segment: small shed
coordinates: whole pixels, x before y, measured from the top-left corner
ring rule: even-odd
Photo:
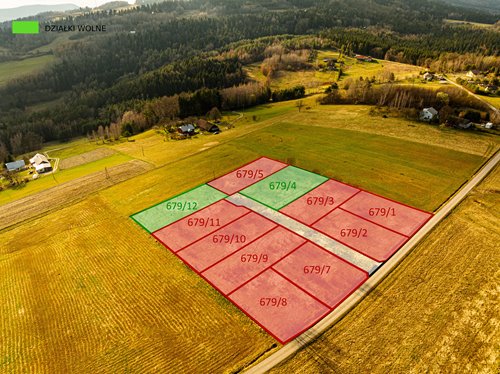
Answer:
[[[193,124],[186,124],[178,127],[178,129],[177,129],[179,133],[186,136],[190,136],[194,135],[195,131],[195,128]]]
[[[489,123],[486,123],[484,127],[487,129],[492,129],[493,127],[493,123],[491,122],[487,122]]]
[[[40,174],[52,171],[53,169],[50,163],[42,163],[38,165],[35,165],[35,168],[36,172]]]
[[[425,108],[421,111],[420,116],[420,120],[424,121],[429,122],[437,118],[438,118],[438,112],[435,108],[431,107],[427,108]]]
[[[6,163],[5,166],[9,172],[15,171],[19,171],[25,168],[25,161],[23,160],[17,160],[13,162]]]
[[[219,127],[215,124],[207,121],[203,119],[199,119],[197,122],[197,125],[201,130],[206,131],[212,133],[219,133],[220,131]]]
[[[473,124],[471,121],[465,118],[459,118],[455,123],[455,127],[461,129],[469,129]]]
[[[356,56],[355,54],[355,58],[359,61],[368,62],[372,62],[373,60],[374,59],[370,56],[361,55],[357,54]]]
[[[432,73],[428,72],[426,72],[423,76],[424,79],[428,81],[432,81],[434,79],[434,75]]]

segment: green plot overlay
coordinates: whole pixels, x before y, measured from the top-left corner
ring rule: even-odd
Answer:
[[[150,233],[155,231],[169,224],[187,216],[201,209],[226,197],[227,195],[205,184],[195,188],[169,199],[135,214],[130,217],[138,223]]]
[[[278,210],[325,182],[329,178],[291,166],[289,166],[254,184],[239,193],[261,203],[273,209]]]

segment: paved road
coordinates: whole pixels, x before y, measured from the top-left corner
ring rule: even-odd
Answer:
[[[401,262],[411,251],[418,243],[422,239],[465,198],[470,191],[479,184],[482,179],[496,166],[500,159],[500,152],[497,152],[470,181],[446,202],[418,233],[414,236],[389,260],[354,293],[348,298],[335,310],[313,327],[259,363],[245,371],[246,374],[265,373],[294,354],[307,344],[312,341],[329,328],[341,318],[358,303]]]
[[[470,91],[466,88],[459,84],[451,80],[452,79],[445,78],[448,82],[463,90],[472,96],[486,104],[491,110],[499,114],[500,110],[479,95],[477,95]]]

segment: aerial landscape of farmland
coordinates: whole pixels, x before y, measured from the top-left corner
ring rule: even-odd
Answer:
[[[0,373],[421,373],[497,373],[500,368],[498,212],[500,141],[500,10],[495,2],[440,0],[389,1],[297,0],[134,0],[126,1],[76,0],[73,5],[51,0],[36,5],[29,0],[5,1],[0,11],[0,59]]]

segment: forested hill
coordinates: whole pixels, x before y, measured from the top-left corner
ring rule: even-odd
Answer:
[[[443,0],[443,1],[452,5],[476,9],[484,11],[500,12],[500,1],[496,0]]]
[[[471,52],[486,55],[498,55],[500,47],[500,33],[484,29],[467,30],[443,25],[444,18],[493,23],[498,19],[493,13],[464,9],[428,0],[215,0],[179,0],[146,5],[121,12],[112,10],[90,13],[83,16],[57,21],[56,24],[107,24],[109,31],[103,35],[70,34],[69,43],[57,45],[53,52],[57,58],[51,67],[39,74],[12,81],[0,90],[0,141],[8,145],[13,135],[22,132],[46,141],[84,134],[98,125],[107,123],[119,115],[116,103],[123,110],[128,100],[144,99],[196,90],[203,87],[222,88],[241,83],[246,79],[241,72],[241,55],[221,60],[219,53],[228,51],[234,43],[244,40],[249,45],[247,55],[254,56],[274,41],[249,42],[262,37],[282,35],[322,35],[333,48],[348,44],[355,52],[370,53],[376,57],[395,56],[402,61],[417,64],[429,59],[437,59],[442,52]],[[18,58],[21,54],[32,53],[61,35],[55,33],[43,33],[27,36],[13,35],[5,23],[0,31],[0,58],[6,60]],[[64,103],[49,107],[43,112],[28,113],[25,107],[64,97]],[[312,48],[307,42],[303,47]]]

